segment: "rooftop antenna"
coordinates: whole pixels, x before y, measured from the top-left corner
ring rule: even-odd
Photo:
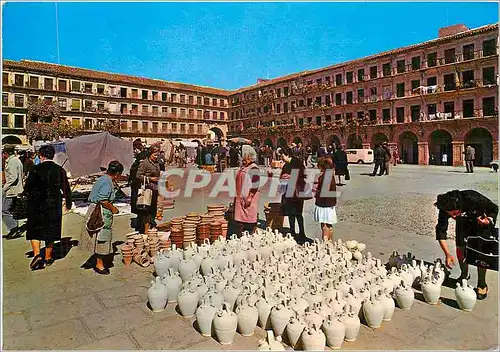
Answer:
[[[58,5],[56,1],[55,3],[54,2],[55,6],[56,26],[56,39],[57,57],[57,61],[59,65],[60,63],[60,57],[59,42],[59,38],[58,19]]]

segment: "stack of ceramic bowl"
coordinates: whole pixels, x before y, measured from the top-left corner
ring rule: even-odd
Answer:
[[[183,218],[175,218],[171,220],[171,230],[170,228],[171,233],[170,236],[171,244],[175,244],[177,248],[182,248],[183,246],[183,236],[184,238],[182,225],[183,223]]]
[[[171,227],[171,223],[169,222],[164,222],[166,223],[161,223],[156,226],[156,227],[158,230],[159,231],[165,232],[169,232]]]
[[[210,242],[212,243],[216,241],[222,234],[222,225],[220,222],[216,221],[215,221],[210,224]]]
[[[148,239],[149,254],[151,257],[155,257],[157,252],[159,249],[159,241],[157,237],[152,237]]]
[[[126,266],[129,266],[131,264],[133,257],[133,252],[134,248],[132,245],[128,244],[125,244],[121,247],[123,262]]]
[[[134,243],[135,251],[138,253],[142,253],[143,249],[144,251],[145,243],[143,235],[139,234],[134,236]]]
[[[159,232],[159,249],[163,249],[165,250],[170,248],[171,246],[171,241],[169,237],[170,235],[167,233]]]
[[[158,208],[162,208],[164,210],[169,209],[173,209],[174,207],[174,200],[165,198],[160,198],[162,199],[158,199]]]
[[[228,221],[227,221],[224,219],[218,221],[221,223],[222,232],[222,236],[225,238],[227,238],[228,225]]]
[[[207,238],[210,239],[210,224],[208,223],[201,223],[201,221],[199,225],[198,223],[197,230],[196,241],[198,245],[202,245]]]
[[[214,205],[208,205],[207,207],[208,211],[207,213],[211,215],[213,215],[214,220],[218,221],[219,220],[224,220],[224,215],[227,207],[225,205],[221,204],[216,204]]]
[[[184,248],[188,248],[191,244],[196,242],[196,228],[200,221],[200,217],[198,213],[188,213],[185,217],[183,224],[183,232],[184,236],[183,240],[184,244]]]

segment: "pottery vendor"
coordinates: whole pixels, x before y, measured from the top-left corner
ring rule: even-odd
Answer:
[[[105,175],[101,176],[94,185],[90,194],[89,199],[90,204],[84,222],[84,226],[78,248],[89,251],[93,251],[94,255],[84,265],[85,269],[93,266],[94,271],[99,274],[106,275],[110,273],[109,269],[113,255],[112,244],[112,234],[113,214],[117,214],[119,211],[112,203],[115,199],[116,193],[119,188],[116,183],[124,169],[123,165],[117,161],[110,161]],[[105,225],[96,233],[89,233],[87,230],[87,223],[98,203],[101,207],[102,219]]]
[[[439,210],[438,221],[436,228],[436,237],[446,257],[446,266],[449,267],[455,265],[455,257],[451,254],[446,242],[448,223],[449,218],[453,218],[456,222],[456,232],[455,237],[457,258],[461,269],[461,274],[459,281],[463,279],[468,279],[468,265],[465,261],[464,255],[465,245],[465,239],[470,236],[474,236],[481,230],[495,225],[498,214],[498,206],[489,199],[476,191],[472,190],[455,190],[442,194],[438,195],[435,205]],[[481,300],[487,298],[488,288],[486,282],[486,269],[478,266],[477,300]]]

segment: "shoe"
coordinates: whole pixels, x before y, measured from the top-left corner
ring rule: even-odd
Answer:
[[[17,233],[19,229],[20,228],[16,226],[16,227],[12,229],[4,236],[2,236],[6,239],[13,239],[16,233]]]
[[[480,289],[486,289],[485,293],[479,293],[478,290],[479,289],[478,287],[474,289],[476,293],[477,300],[483,300],[487,298],[488,289],[487,285],[486,287]]]
[[[106,268],[102,269],[102,270],[95,267],[94,266],[94,271],[99,274],[104,275],[109,275],[110,273],[109,269]]]
[[[96,259],[95,255],[92,255],[81,267],[81,268],[86,269],[93,269],[95,267],[96,263]]]
[[[48,259],[45,261],[46,266],[51,266],[54,262],[55,260],[52,258]]]
[[[40,254],[37,254],[33,259],[30,264],[30,269],[33,271],[43,269],[44,267],[45,262],[44,261]]]

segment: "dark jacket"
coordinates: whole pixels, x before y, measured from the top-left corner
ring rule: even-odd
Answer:
[[[462,215],[456,218],[456,223],[455,238],[457,246],[464,246],[465,244],[464,240],[468,237],[476,234],[480,226],[477,222],[477,218],[485,214],[489,217],[493,219],[493,223],[496,224],[496,220],[498,213],[498,206],[489,199],[478,192],[473,190],[466,190],[462,191],[459,191],[459,209],[462,213]],[[448,221],[450,217],[447,212],[440,210],[438,216],[438,222],[436,226],[436,240],[445,240],[447,237]]]
[[[137,180],[137,172],[141,161],[147,158],[148,154],[146,150],[142,150],[136,157],[130,169],[129,176],[129,181],[131,185],[132,188],[136,188],[136,189],[140,188],[141,183]]]
[[[34,239],[48,241],[55,241],[61,239],[62,210],[62,204],[63,198],[66,202],[66,207],[71,208],[72,202],[71,189],[68,180],[66,172],[62,167],[52,161],[45,161],[38,165],[34,166],[27,178],[24,191],[28,200],[27,210],[28,214],[27,221],[27,231],[26,240]]]
[[[375,162],[383,162],[385,161],[386,153],[383,147],[381,146],[379,146],[375,149],[374,154],[374,158]]]
[[[381,147],[383,148],[385,154],[384,155],[384,162],[389,162],[391,159],[391,154],[390,149],[386,146]]]
[[[321,192],[323,188],[323,184],[325,180],[325,175],[327,176],[326,180],[331,177],[330,182],[330,186],[327,190],[332,192],[336,192],[336,187],[335,174],[334,169],[327,169],[327,171],[332,171],[331,174],[327,172],[326,174],[321,174],[319,178],[315,196],[316,200],[314,205],[321,207],[332,207],[336,205],[336,196],[330,197],[326,197],[322,196]]]

